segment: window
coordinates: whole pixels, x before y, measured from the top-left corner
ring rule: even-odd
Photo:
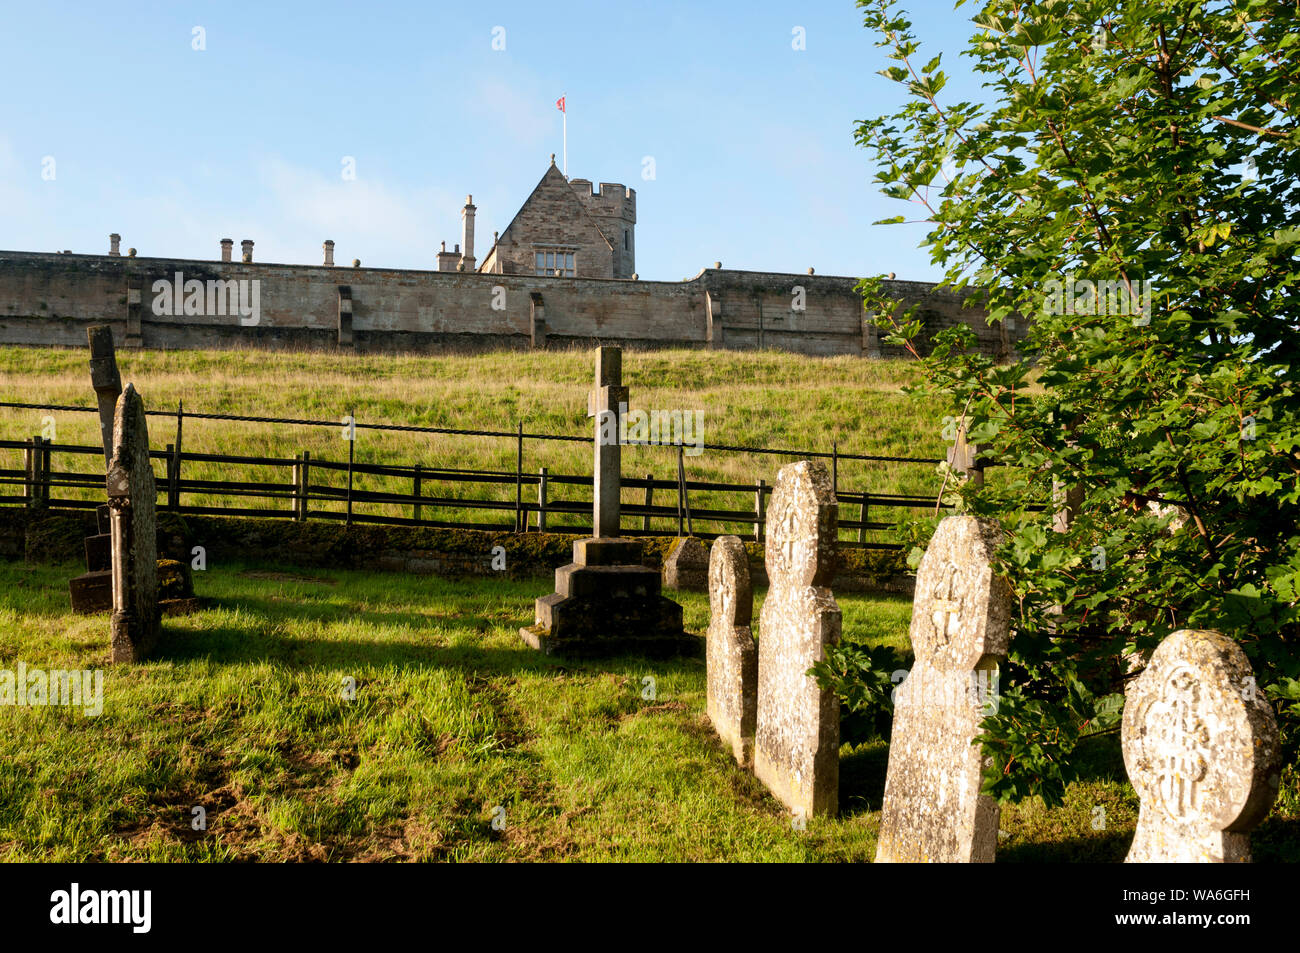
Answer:
[[[547,251],[535,251],[535,275],[540,276],[553,276],[576,277],[575,258],[575,253],[570,251],[545,250]]]
[[[630,235],[629,231],[625,229],[624,234],[624,242],[625,250],[630,250]]]

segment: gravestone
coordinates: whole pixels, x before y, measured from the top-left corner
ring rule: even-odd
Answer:
[[[85,538],[87,572],[68,581],[72,610],[81,614],[109,610],[112,605],[112,581],[107,506],[101,506],[98,515],[98,535]],[[115,409],[122,390],[120,374],[117,366],[111,327],[107,325],[97,325],[87,328],[92,386],[96,394],[106,467],[111,457]]]
[[[111,327],[107,325],[96,325],[86,329],[91,356],[90,364],[92,387],[96,392],[101,431],[101,439],[107,464],[112,456],[115,413],[118,399],[122,392],[121,377],[117,366]]]
[[[147,659],[158,643],[159,631],[156,536],[156,487],[149,456],[149,444],[144,404],[132,383],[128,385],[117,401],[113,431],[113,449],[107,472],[112,558],[112,598],[111,637],[113,662],[137,662]]]
[[[1140,799],[1138,825],[1127,862],[1250,862],[1250,831],[1269,813],[1279,786],[1279,735],[1274,713],[1255,684],[1252,668],[1237,642],[1215,631],[1181,630],[1161,641],[1145,670],[1127,689],[1121,732],[1125,768]]]
[[[628,393],[621,381],[621,349],[601,346],[597,353],[594,391],[589,395],[588,414],[595,419],[593,491],[593,537],[574,541],[574,561],[556,570],[556,592],[536,600],[534,625],[519,629],[521,637],[532,649],[573,658],[636,654],[654,658],[700,655],[703,641],[683,631],[681,606],[662,595],[660,571],[642,565],[642,545],[638,540],[620,537],[621,449],[620,414],[627,404]]]
[[[722,740],[731,747],[737,762],[746,767],[752,765],[757,712],[758,654],[751,630],[752,594],[748,557],[740,538],[724,535],[713,542],[708,567],[708,583],[711,611],[706,654],[707,682],[707,714]]]
[[[663,566],[663,584],[668,588],[691,591],[705,591],[709,589],[710,556],[702,541],[694,537],[686,537],[676,541]]]
[[[1003,537],[997,523],[962,515],[942,519],[922,559],[917,576],[909,635],[915,658],[911,671],[896,691],[876,862],[992,862],[995,858],[1000,810],[995,800],[980,794],[984,757],[975,743],[983,717],[996,704],[997,664],[1005,658],[1010,643],[1011,590],[1006,581],[994,574],[990,558]]]
[[[806,673],[840,637],[841,614],[829,586],[836,569],[837,504],[830,476],[824,464],[802,461],[780,469],[766,518],[765,563],[770,587],[759,618],[758,689],[754,762],[755,774],[783,804],[798,816],[835,815],[838,809],[839,742],[839,705],[837,697]]]

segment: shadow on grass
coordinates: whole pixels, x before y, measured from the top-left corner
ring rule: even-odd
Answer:
[[[850,753],[841,755],[839,779],[839,804],[841,817],[848,817],[879,810],[882,805],[888,761],[888,743],[881,738],[858,746]]]
[[[704,658],[661,660],[630,656],[573,660],[543,655],[519,641],[517,648],[500,648],[469,644],[447,645],[440,641],[459,632],[479,639],[502,627],[501,623],[480,615],[448,616],[430,620],[407,612],[358,611],[342,606],[297,604],[292,611],[267,605],[268,600],[245,598],[215,603],[212,608],[238,609],[261,616],[262,626],[219,626],[186,631],[175,625],[168,627],[157,659],[178,662],[200,659],[226,665],[268,662],[294,668],[329,668],[341,666],[468,668],[484,674],[548,673],[559,674],[570,671],[639,675],[649,667],[664,673],[702,670]],[[322,621],[345,620],[379,628],[396,625],[419,628],[421,622],[438,631],[439,641],[318,639],[278,635],[273,630],[279,616]]]
[[[1131,830],[1110,832],[1095,832],[1088,836],[1042,842],[1024,843],[999,847],[997,854],[997,863],[1116,863],[1123,861],[1131,845],[1133,834]]]

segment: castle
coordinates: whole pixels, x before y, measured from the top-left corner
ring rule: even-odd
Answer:
[[[853,277],[729,270],[717,262],[686,281],[641,281],[635,266],[636,192],[619,184],[565,178],[552,157],[540,181],[479,262],[475,254],[475,207],[470,196],[462,210],[462,242],[438,251],[436,271],[335,266],[333,241],[324,241],[322,265],[255,263],[252,239],[242,240],[240,259],[233,260],[233,239],[220,240],[220,259],[197,260],[121,255],[119,234],[111,235],[108,255],[0,251],[0,344],[85,346],[85,327],[108,323],[123,346],[160,348],[287,347],[418,352],[617,344],[630,347],[773,348],[815,355],[902,356],[901,350],[885,343],[863,310]],[[1025,329],[988,324],[983,310],[962,307],[962,296],[925,282],[890,281],[886,288],[907,305],[916,304],[927,336],[959,322],[975,331],[978,349],[1001,359],[1014,354]]]
[[[553,153],[547,171],[503,232],[494,235],[493,245],[477,270],[480,274],[497,274],[626,279],[635,278],[636,191],[615,183],[601,183],[597,192],[588,179],[566,179],[556,167]],[[475,271],[474,230],[475,207],[470,195],[462,211],[462,242],[448,253],[444,243],[438,255],[438,270]]]

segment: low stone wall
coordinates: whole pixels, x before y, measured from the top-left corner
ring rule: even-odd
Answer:
[[[203,546],[208,567],[252,562],[286,568],[299,567],[366,570],[452,577],[550,578],[556,569],[571,561],[575,535],[497,532],[356,524],[346,529],[341,523],[207,516],[182,516],[160,511],[158,515],[158,557],[191,563],[193,547]],[[0,506],[0,558],[25,560],[32,563],[84,561],[84,538],[96,531],[94,511],[64,510],[43,511]],[[912,580],[899,552],[841,550],[841,569],[833,587],[840,591],[910,594]],[[643,564],[659,569],[674,540],[668,537],[645,537]],[[745,543],[755,585],[767,585],[761,544]],[[506,570],[493,570],[493,549],[499,546],[505,550]]]

